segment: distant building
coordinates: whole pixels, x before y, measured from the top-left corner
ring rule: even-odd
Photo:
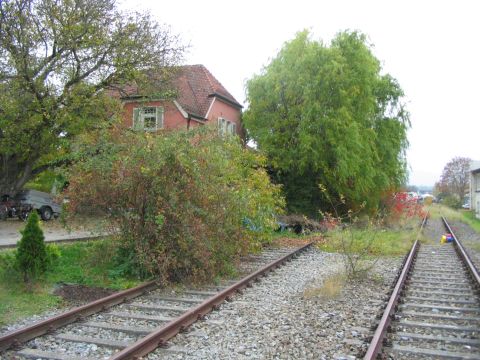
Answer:
[[[470,205],[471,209],[475,212],[476,217],[480,219],[480,161],[472,161],[471,165],[470,176]]]

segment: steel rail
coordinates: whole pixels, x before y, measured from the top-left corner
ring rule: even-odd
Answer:
[[[454,243],[459,254],[462,260],[466,265],[472,277],[476,283],[477,288],[480,288],[480,277],[479,273],[462,244],[458,239],[451,228],[447,221],[445,217],[442,216],[442,220],[445,226],[454,239]]]
[[[108,296],[70,310],[34,324],[14,331],[6,334],[0,337],[0,352],[44,334],[48,333],[58,328],[82,319],[85,317],[106,309],[110,307],[139,296],[150,290],[159,287],[155,281],[151,281],[133,288],[118,292]]]
[[[207,314],[216,309],[225,300],[229,301],[235,293],[240,292],[252,282],[274,269],[306,249],[310,247],[313,243],[310,243],[272,262],[244,278],[203,302],[194,308],[187,311],[179,317],[166,324],[135,343],[112,356],[109,360],[137,359],[149,353],[160,346],[164,346],[168,340],[176,335]]]
[[[398,303],[398,301],[404,288],[409,273],[411,269],[418,250],[420,246],[418,239],[416,239],[404,262],[400,276],[399,276],[394,289],[389,300],[379,324],[376,329],[371,342],[364,357],[365,360],[371,360],[376,359],[382,348],[385,335],[390,325]],[[428,214],[424,218],[421,225],[420,230],[421,231],[427,222]]]

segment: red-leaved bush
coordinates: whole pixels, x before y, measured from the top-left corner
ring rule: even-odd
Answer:
[[[411,197],[408,193],[404,192],[394,192],[389,194],[385,197],[383,201],[385,208],[386,216],[386,220],[389,223],[396,223],[413,218],[417,218],[422,219],[426,214],[422,204],[418,202],[418,199]]]

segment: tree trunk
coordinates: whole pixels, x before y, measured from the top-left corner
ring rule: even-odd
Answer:
[[[7,194],[13,195],[24,187],[23,186],[34,176],[32,170],[32,162],[38,159],[32,158],[27,161],[17,161],[17,156],[0,155],[0,195]]]

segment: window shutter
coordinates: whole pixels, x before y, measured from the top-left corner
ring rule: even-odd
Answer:
[[[223,135],[224,125],[225,120],[224,119],[219,117],[218,120],[218,133],[219,135]]]
[[[164,127],[164,111],[163,107],[156,107],[156,121],[157,129],[163,129]]]
[[[136,130],[137,130],[142,128],[142,125],[140,123],[140,108],[135,108],[133,109],[133,113],[132,128]]]
[[[236,124],[234,123],[232,123],[232,134],[235,135],[236,135],[237,131],[236,133]]]

